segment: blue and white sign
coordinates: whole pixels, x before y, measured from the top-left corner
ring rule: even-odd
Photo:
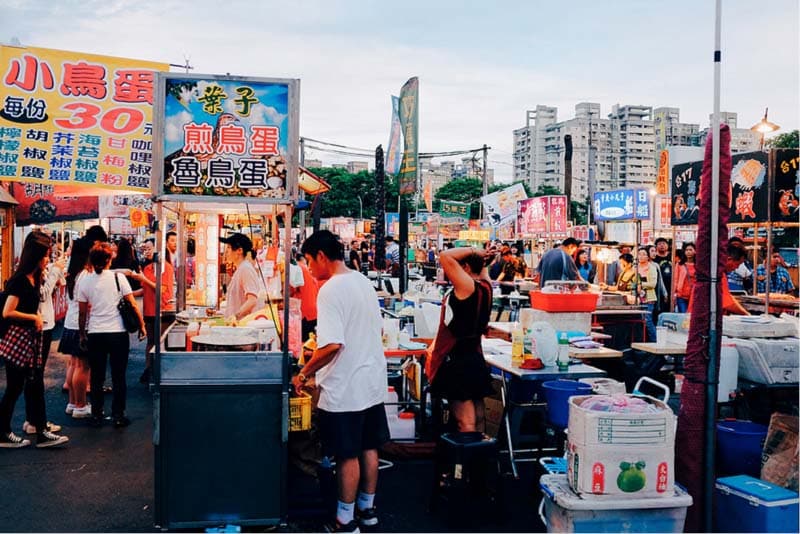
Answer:
[[[624,190],[617,190],[598,192],[594,194],[593,211],[595,221],[612,221],[649,219],[650,215],[649,199],[648,190],[622,189]]]

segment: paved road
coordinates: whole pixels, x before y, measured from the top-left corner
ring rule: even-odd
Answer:
[[[128,371],[128,414],[133,423],[128,428],[115,429],[109,425],[99,429],[89,427],[86,420],[74,420],[64,414],[66,396],[61,390],[67,358],[53,350],[46,371],[46,396],[48,419],[64,426],[63,433],[70,437],[70,443],[64,448],[38,450],[32,447],[18,450],[0,449],[0,532],[144,532],[153,530],[153,481],[152,398],[147,388],[137,382],[144,365],[143,344],[133,343]],[[381,516],[380,530],[390,532],[446,532],[454,529],[441,514],[429,514],[426,509],[432,470],[430,460],[397,460],[391,468],[381,471],[377,503]],[[521,481],[505,481],[504,522],[491,519],[478,520],[473,510],[464,508],[458,530],[526,532],[543,530],[536,511],[538,500],[535,476],[528,463]],[[291,517],[285,530],[293,532],[320,531],[321,519],[306,515]],[[21,397],[17,405],[12,427],[20,435],[24,416],[24,401]],[[5,374],[0,370],[0,392],[5,390]],[[110,411],[110,397],[106,397],[106,412]],[[198,438],[202,439],[202,429],[198,429]]]

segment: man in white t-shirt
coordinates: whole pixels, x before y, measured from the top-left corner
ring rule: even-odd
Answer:
[[[236,270],[227,287],[225,315],[226,319],[241,319],[255,311],[257,303],[257,297],[262,285],[256,269],[247,258],[248,253],[252,251],[252,241],[242,233],[234,233],[226,237],[220,237],[220,241],[225,244],[225,262],[235,264]]]
[[[359,532],[358,526],[377,526],[378,520],[374,505],[378,474],[378,449],[390,439],[384,404],[387,387],[386,365],[381,338],[382,321],[375,292],[369,280],[358,272],[350,270],[344,263],[344,246],[334,234],[328,231],[318,231],[305,240],[301,250],[314,277],[326,283],[320,287],[318,295],[317,350],[292,382],[298,391],[309,377],[315,376],[320,392],[318,407],[320,436],[327,453],[336,458],[339,493],[336,520],[329,530],[343,532]],[[356,496],[358,509],[355,515]]]

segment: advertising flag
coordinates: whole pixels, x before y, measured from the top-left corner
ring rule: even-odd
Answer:
[[[418,77],[413,77],[408,80],[401,89],[399,101],[399,116],[404,139],[404,148],[401,166],[399,172],[399,194],[413,194],[416,189],[416,185],[418,165]]]
[[[392,112],[392,116],[390,130],[390,136],[386,153],[384,169],[386,174],[396,175],[400,169],[402,151],[401,148],[401,127],[399,113],[399,98],[395,96],[391,96]]]
[[[430,179],[427,179],[424,190],[424,201],[428,212],[432,212],[432,183]]]
[[[527,198],[527,194],[522,184],[517,183],[505,189],[480,197],[484,207],[485,217],[489,222],[491,226],[496,227],[511,224],[515,221],[516,214],[517,202]]]
[[[33,183],[49,186],[89,186],[122,191],[149,193],[152,167],[152,120],[155,71],[168,71],[168,64],[40,48],[0,46],[0,92],[3,96],[0,111],[0,180]]]

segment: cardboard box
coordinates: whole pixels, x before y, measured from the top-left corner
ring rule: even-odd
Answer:
[[[763,447],[762,458],[761,479],[796,492],[798,491],[798,430],[800,426],[797,417],[776,412],[772,414],[766,439]]]
[[[588,396],[576,396],[569,399],[569,441],[567,447],[568,471],[567,475],[570,486],[575,492],[584,494],[625,495],[641,497],[666,497],[674,495],[674,461],[675,417],[667,404],[648,397],[648,401],[660,408],[659,412],[642,414],[625,414],[585,410],[580,405]]]

